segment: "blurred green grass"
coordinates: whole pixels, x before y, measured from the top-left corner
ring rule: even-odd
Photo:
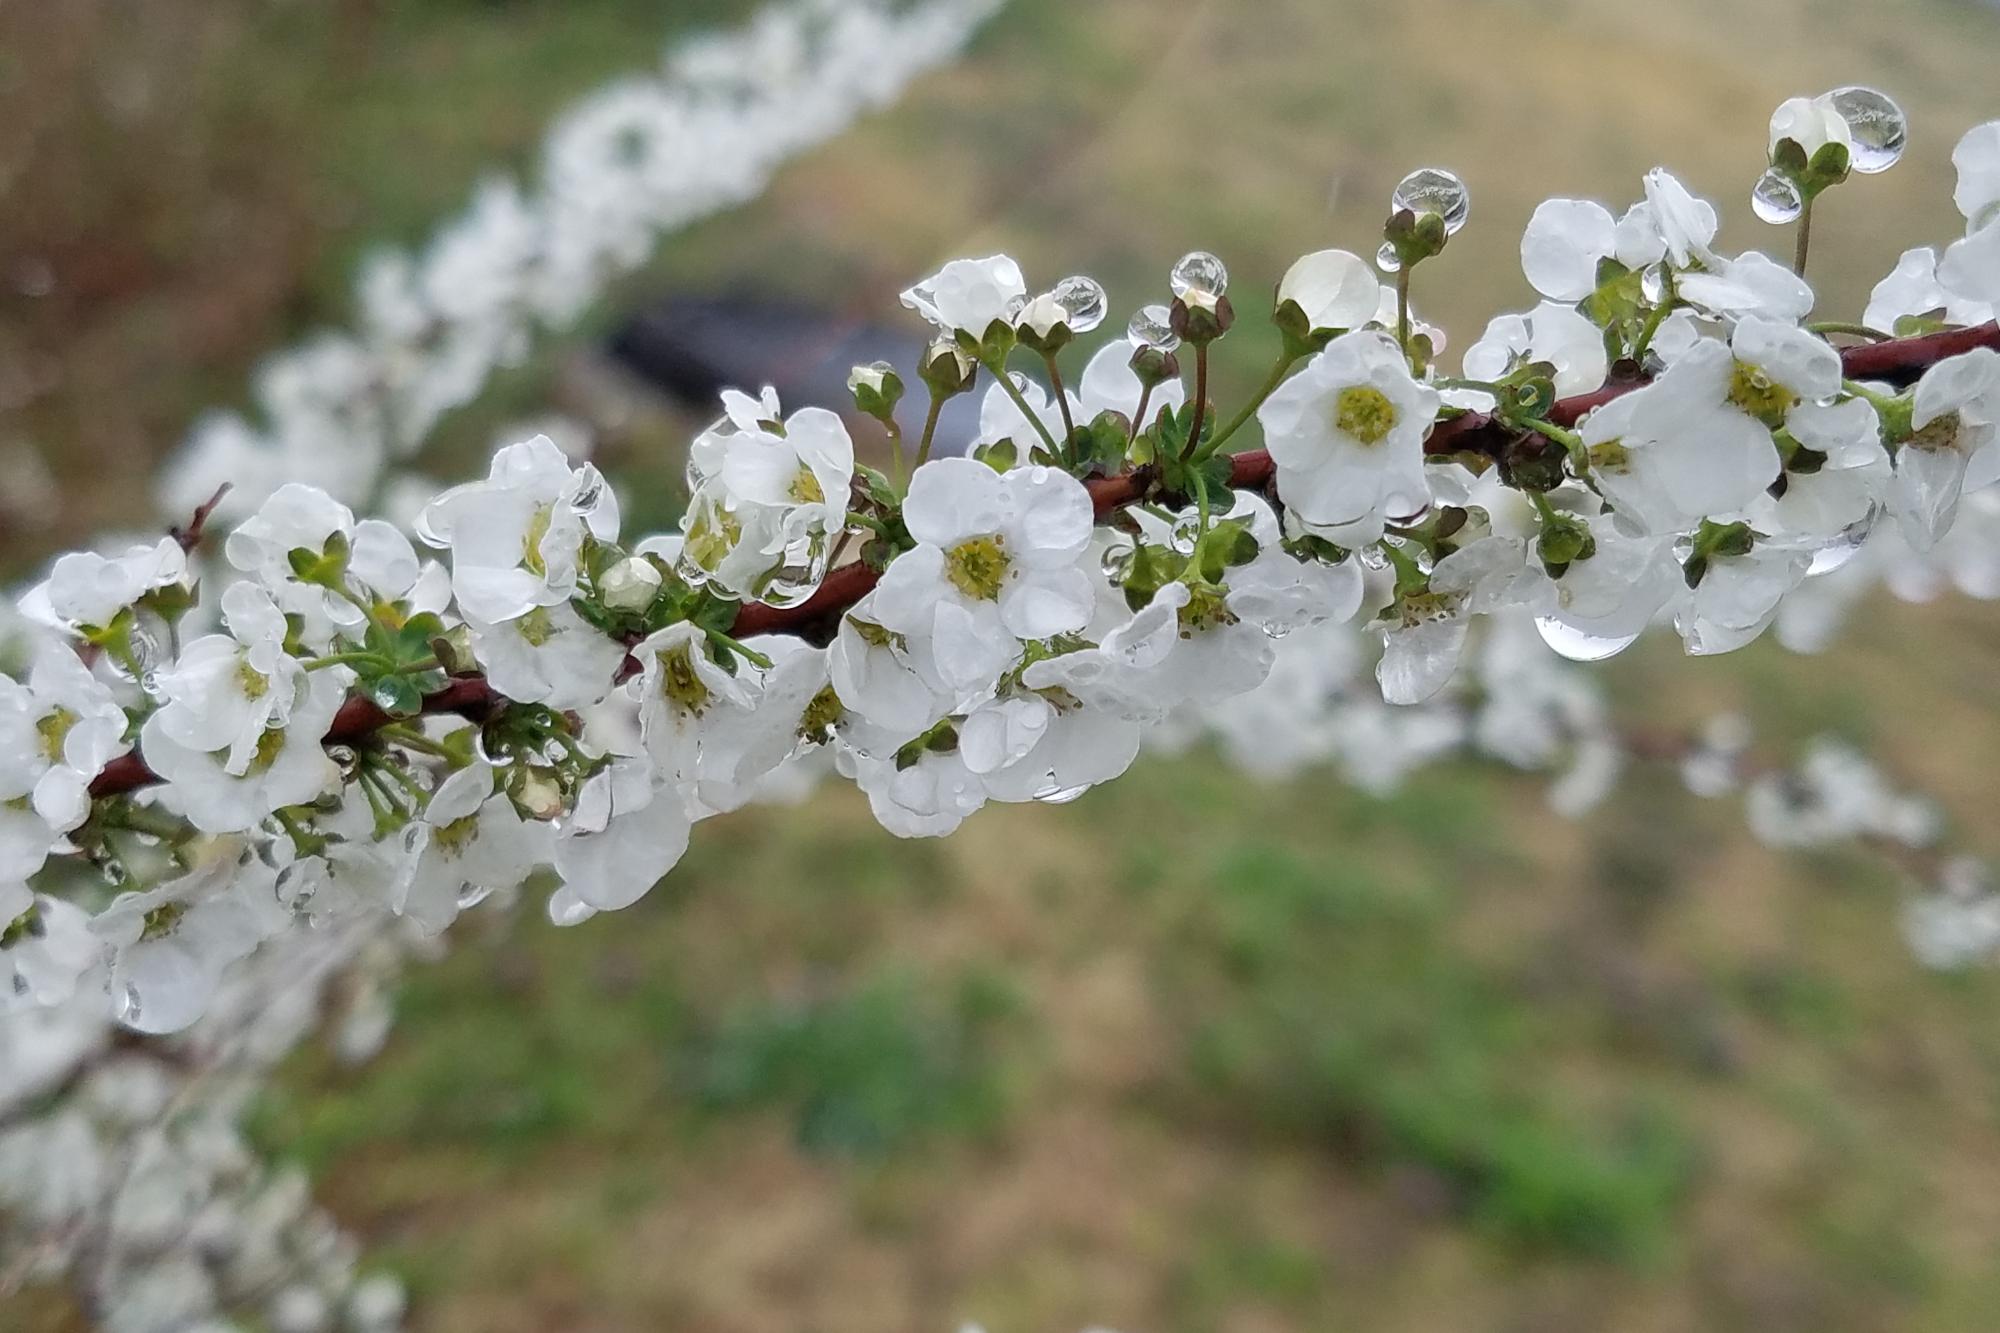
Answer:
[[[1199,756],[1157,762],[1065,809],[990,809],[944,844],[893,842],[849,791],[705,824],[687,860],[644,905],[572,930],[467,928],[449,959],[411,972],[390,1049],[360,1072],[304,1052],[255,1118],[261,1142],[310,1165],[321,1193],[417,1291],[419,1329],[946,1329],[963,1316],[1008,1333],[1108,1324],[1133,1329],[1984,1330],[2000,1297],[2000,980],[1924,974],[1894,935],[1895,878],[1862,856],[1778,857],[1748,840],[1733,809],[1700,804],[1649,772],[1581,826],[1555,820],[1530,784],[1485,771],[1431,774],[1378,801],[1325,778],[1248,788]],[[1741,207],[1776,100],[1852,80],[1880,83],[1913,112],[1910,159],[1834,195],[1815,230],[1823,314],[1851,313],[1899,247],[1950,233],[1948,144],[1991,115],[2000,15],[1969,0],[1685,0],[1668,11],[1601,0],[1240,0],[1174,5],[1014,0],[964,62],[780,175],[766,199],[678,236],[590,327],[658,291],[757,285],[879,314],[939,258],[1007,248],[1038,278],[1096,273],[1122,310],[1154,295],[1173,256],[1200,245],[1230,260],[1242,323],[1218,357],[1225,396],[1260,372],[1269,286],[1293,254],[1330,243],[1365,251],[1392,182],[1424,161],[1458,166],[1473,185],[1474,220],[1419,286],[1418,305],[1465,346],[1487,314],[1529,301],[1512,248],[1535,200],[1554,191],[1628,200],[1644,167],[1665,161],[1724,208],[1730,245],[1786,246]],[[8,335],[58,348],[78,369],[23,422],[74,477],[60,532],[146,517],[137,480],[201,401],[235,396],[252,352],[342,310],[350,261],[371,240],[414,240],[492,163],[521,163],[550,107],[649,59],[668,29],[749,5],[451,3],[219,8],[185,108],[141,145],[209,144],[174,187],[113,151],[38,226],[116,239],[126,176],[165,228],[138,294],[43,310]],[[2000,633],[1982,606],[1872,607],[1835,654],[1799,660],[1769,645],[1699,664],[1649,642],[1608,671],[1619,704],[1664,726],[1740,708],[1777,752],[1826,729],[1860,739],[1982,836],[2000,721],[1990,670]],[[443,432],[440,472],[474,457],[497,422],[562,391],[573,344],[542,355]],[[611,432],[636,523],[671,509],[675,460],[658,435]],[[208,341],[184,339],[192,296],[231,264],[256,270]],[[251,263],[210,236],[293,238]],[[214,233],[194,224],[221,197],[245,220]]]

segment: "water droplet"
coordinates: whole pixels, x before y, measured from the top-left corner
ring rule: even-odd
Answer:
[[[1830,573],[1844,566],[1857,554],[1868,539],[1883,510],[1881,504],[1871,504],[1865,516],[1813,550],[1806,576],[1813,577]]]
[[[1766,223],[1781,224],[1792,222],[1800,216],[1803,206],[1801,195],[1793,183],[1776,170],[1766,170],[1756,183],[1751,194],[1751,206],[1757,217]]]
[[[118,1022],[140,1031],[143,1009],[140,995],[134,986],[127,984],[122,989],[116,1001],[114,1016]]]
[[[576,925],[596,915],[597,909],[582,901],[569,885],[565,884],[558,887],[551,895],[547,903],[547,915],[554,926],[563,927]]]
[[[1847,86],[1830,93],[1834,109],[1848,124],[1853,139],[1850,161],[1853,169],[1864,174],[1873,174],[1886,170],[1901,158],[1907,141],[1907,118],[1901,107],[1884,93],[1862,86]]]
[[[1454,234],[1464,225],[1469,213],[1469,193],[1464,183],[1455,173],[1439,168],[1422,168],[1408,174],[1396,187],[1391,200],[1392,211],[1408,210],[1419,215],[1429,213],[1438,215],[1443,221],[1447,235]]]
[[[1102,324],[1107,312],[1107,296],[1104,288],[1094,279],[1080,275],[1065,278],[1054,286],[1052,294],[1056,302],[1066,313],[1071,332],[1079,335],[1092,331]]]
[[[570,501],[571,508],[579,515],[591,515],[603,502],[606,491],[603,475],[593,466],[587,464],[577,470],[576,477],[577,488]]]
[[[442,549],[451,545],[445,532],[437,527],[433,518],[433,513],[437,506],[432,504],[426,506],[418,514],[413,526],[417,537],[428,546]]]
[[[1592,634],[1556,617],[1537,617],[1535,624],[1544,642],[1556,653],[1570,660],[1582,662],[1600,661],[1621,652],[1638,638],[1638,632],[1629,635],[1608,637]]]
[[[488,885],[468,884],[461,887],[456,899],[457,906],[462,911],[474,908],[491,896],[494,890]]]
[[[1378,251],[1376,258],[1376,266],[1385,273],[1394,273],[1399,271],[1401,267],[1401,262],[1394,246],[1385,241]]]
[[[1182,340],[1172,331],[1168,307],[1158,304],[1144,306],[1133,315],[1128,325],[1127,338],[1137,347],[1151,346],[1163,351],[1173,351]]]
[[[1073,802],[1089,790],[1089,784],[1083,784],[1067,787],[1052,785],[1033,794],[1033,799],[1044,804],[1059,805]]]
[[[1226,266],[1216,255],[1204,251],[1194,251],[1185,255],[1173,266],[1169,276],[1169,286],[1177,298],[1184,298],[1192,292],[1220,297],[1226,291],[1228,276]]]
[[[1648,303],[1657,304],[1665,297],[1666,283],[1663,265],[1653,264],[1641,271],[1641,294]]]

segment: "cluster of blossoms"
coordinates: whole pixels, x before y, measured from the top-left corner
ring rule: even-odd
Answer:
[[[297,366],[306,454],[354,453],[284,481],[294,444],[181,470],[185,499],[225,467],[248,479],[225,540],[173,539],[63,557],[23,597],[26,679],[1,679],[0,1018],[199,1033],[253,969],[315,937],[382,926],[435,938],[469,907],[550,872],[549,917],[567,925],[636,902],[676,865],[699,821],[834,772],[858,784],[884,828],[908,838],[946,835],[988,802],[1064,801],[1125,771],[1149,733],[1171,744],[1204,730],[1257,772],[1333,758],[1360,785],[1381,789],[1423,761],[1469,749],[1521,768],[1560,770],[1554,802],[1579,811],[1607,789],[1629,747],[1580,668],[1666,623],[1699,655],[1740,648],[1780,621],[1791,598],[1883,543],[1966,584],[1993,518],[2000,465],[1999,263],[2000,123],[1973,130],[1956,153],[1969,232],[1933,264],[1906,254],[1857,325],[1810,326],[1803,225],[1820,193],[1901,153],[1902,117],[1881,95],[1849,88],[1779,108],[1756,208],[1801,222],[1795,264],[1716,252],[1717,212],[1658,169],[1622,216],[1586,200],[1552,200],[1534,212],[1520,249],[1535,308],[1494,319],[1448,375],[1442,334],[1411,311],[1413,277],[1468,219],[1463,182],[1428,168],[1398,186],[1374,262],[1331,248],[1299,259],[1275,288],[1276,355],[1263,387],[1226,414],[1209,397],[1209,350],[1237,324],[1223,261],[1191,252],[1120,335],[1081,350],[1110,309],[1101,285],[1079,276],[1037,291],[1008,257],[954,260],[902,296],[927,327],[922,430],[890,365],[856,367],[848,415],[733,391],[688,451],[689,502],[677,532],[629,535],[612,484],[545,436],[504,446],[485,476],[414,506],[408,529],[348,508],[378,480],[385,451],[470,387],[426,387],[384,417],[390,379],[329,377]],[[1927,847],[1938,828],[1853,756],[1830,751],[1745,789],[1752,827],[1781,846],[1859,835]],[[218,1197],[261,1194],[218,1132],[202,1149],[126,1135],[176,1165],[170,1188]],[[330,1327],[352,1272],[322,1232],[287,1299],[301,1329]],[[1911,917],[1927,958],[1958,957],[1940,938],[1999,940],[1973,893],[1947,885],[1949,904]],[[709,96],[764,107],[720,45],[683,58],[695,118]],[[564,287],[623,261],[637,239],[519,265],[525,291]],[[586,212],[612,237],[650,234],[682,204],[621,193]],[[963,456],[935,456],[940,405],[979,392],[979,429]],[[476,362],[489,366],[525,305],[513,298],[469,311]],[[222,1240],[198,1256],[158,1244],[179,1285],[238,1281]],[[1687,759],[1690,785],[1720,793],[1741,780],[1725,736]],[[842,106],[893,82],[880,72],[819,94]],[[636,93],[614,124],[665,114]],[[679,180],[690,168],[666,157],[640,174]]]
[[[413,458],[442,416],[472,401],[497,371],[523,362],[539,332],[571,326],[618,277],[646,263],[661,236],[758,195],[782,161],[828,139],[958,52],[1003,0],[782,0],[761,9],[739,30],[677,42],[654,74],[632,76],[593,93],[558,116],[541,147],[539,179],[530,186],[496,174],[420,253],[382,252],[366,262],[356,287],[361,316],[353,330],[322,332],[265,362],[253,390],[262,423],[232,412],[214,414],[197,424],[160,486],[170,513],[184,514],[228,481],[224,516],[241,516],[284,482],[309,481],[349,504],[367,505],[399,488],[390,471]]]

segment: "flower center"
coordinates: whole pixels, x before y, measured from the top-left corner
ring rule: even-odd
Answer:
[[[246,659],[238,662],[237,677],[239,685],[245,698],[253,701],[261,698],[268,692],[270,685],[268,677],[254,669]]]
[[[248,772],[253,774],[265,772],[275,763],[284,746],[285,732],[283,728],[274,727],[265,729],[259,736],[253,757],[248,766]]]
[[[537,606],[514,622],[520,635],[530,647],[540,647],[547,643],[556,633],[547,608]]]
[[[948,579],[965,596],[978,600],[993,601],[998,599],[1004,578],[1011,564],[1001,537],[996,534],[970,539],[955,546],[946,553],[945,565]]]
[[[698,714],[704,710],[711,694],[693,663],[691,645],[682,643],[658,655],[660,670],[660,691],[663,698],[688,712]]]
[[[1905,442],[1906,446],[1935,451],[1957,449],[1962,420],[1956,411],[1941,415],[1913,432]]]
[[[1782,424],[1785,413],[1800,400],[1787,386],[1772,380],[1760,366],[1738,360],[1734,364],[1727,393],[1728,401],[1752,417],[1774,427]]]
[[[863,642],[871,647],[903,649],[908,646],[905,637],[878,624],[850,615],[847,619]]]
[[[1588,447],[1587,454],[1591,468],[1595,471],[1622,473],[1630,469],[1630,454],[1620,440],[1612,439]]]
[[[188,911],[187,904],[170,900],[150,909],[142,919],[141,941],[151,941],[159,939],[172,933]]]
[[[1214,584],[1204,582],[1189,585],[1189,600],[1176,611],[1182,639],[1191,638],[1194,634],[1237,623],[1239,617],[1228,607],[1225,589]]]
[[[1426,590],[1404,594],[1398,600],[1397,610],[1401,627],[1412,628],[1425,623],[1447,619],[1455,613],[1461,600],[1461,595]]]
[[[539,577],[546,577],[547,571],[541,548],[542,541],[550,531],[554,512],[554,504],[542,504],[533,512],[524,533],[522,563],[525,568]]]
[[[1388,396],[1374,386],[1358,385],[1342,389],[1335,400],[1334,423],[1337,429],[1364,445],[1374,446],[1387,436],[1398,422],[1398,412]]]
[[[829,684],[820,689],[807,704],[801,715],[797,733],[801,740],[810,744],[822,744],[832,739],[833,729],[845,715],[847,709]]]
[[[803,504],[820,504],[825,502],[824,491],[814,473],[801,463],[789,488],[789,494],[793,500]]]
[[[703,508],[686,531],[684,549],[688,557],[700,568],[713,571],[741,542],[742,526],[740,521],[726,510],[712,504]]]
[[[36,729],[40,739],[43,756],[51,763],[59,762],[63,759],[64,747],[67,736],[80,719],[73,711],[59,705],[36,722]]]
[[[40,938],[46,933],[38,901],[32,904],[22,913],[0,929],[0,951],[11,948],[27,939]]]
[[[475,839],[478,823],[478,813],[473,813],[433,828],[432,842],[447,858],[454,859],[463,854]]]

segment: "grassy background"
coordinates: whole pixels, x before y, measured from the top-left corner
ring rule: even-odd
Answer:
[[[889,840],[851,791],[708,823],[681,869],[642,906],[576,929],[469,930],[448,962],[413,973],[390,1050],[353,1074],[306,1053],[257,1117],[261,1140],[310,1164],[323,1197],[414,1285],[420,1330],[937,1330],[976,1317],[997,1333],[1045,1333],[1097,1321],[1132,1330],[1988,1329],[2000,1297],[2000,980],[1924,974],[1894,935],[1895,876],[1862,857],[1776,857],[1658,774],[1641,774],[1582,826],[1555,821],[1531,785],[1491,773],[1434,774],[1379,802],[1320,778],[1247,791],[1195,759],[1156,762],[1066,808],[993,808],[940,844]],[[1682,0],[1668,8],[1586,0],[1014,1],[963,62],[780,177],[765,200],[685,234],[622,294],[754,286],[877,311],[941,257],[1006,248],[1037,278],[1096,273],[1120,310],[1154,297],[1174,256],[1200,245],[1230,260],[1243,327],[1220,347],[1224,401],[1262,368],[1269,285],[1293,254],[1330,243],[1366,251],[1390,186],[1414,164],[1451,164],[1472,183],[1473,222],[1423,275],[1417,305],[1464,347],[1488,313],[1529,302],[1513,249],[1532,204],[1549,192],[1629,199],[1644,167],[1663,161],[1724,207],[1728,245],[1789,246],[1742,207],[1778,99],[1854,80],[1891,88],[1913,113],[1910,159],[1827,199],[1814,240],[1825,315],[1849,315],[1901,245],[1949,234],[1949,144],[1992,114],[2000,15],[1969,0]],[[215,0],[147,9],[79,3],[0,10],[11,173],[0,255],[51,267],[49,296],[5,296],[0,363],[43,369],[0,433],[41,450],[66,483],[60,514],[5,533],[10,564],[106,523],[144,521],[143,473],[201,405],[238,398],[253,353],[342,310],[351,261],[370,240],[418,238],[492,163],[521,163],[553,107],[647,59],[670,26],[746,11],[744,3]],[[1667,724],[1742,707],[1778,747],[1833,729],[1935,792],[1980,845],[2000,724],[1990,669],[2000,632],[1983,606],[1873,607],[1834,654],[1797,660],[1767,644],[1709,663],[1649,643],[1609,669],[1624,706]],[[590,411],[584,341],[554,349],[445,431],[443,458],[468,458],[501,416],[551,396]],[[638,513],[669,508],[673,460],[656,426],[608,422]]]

